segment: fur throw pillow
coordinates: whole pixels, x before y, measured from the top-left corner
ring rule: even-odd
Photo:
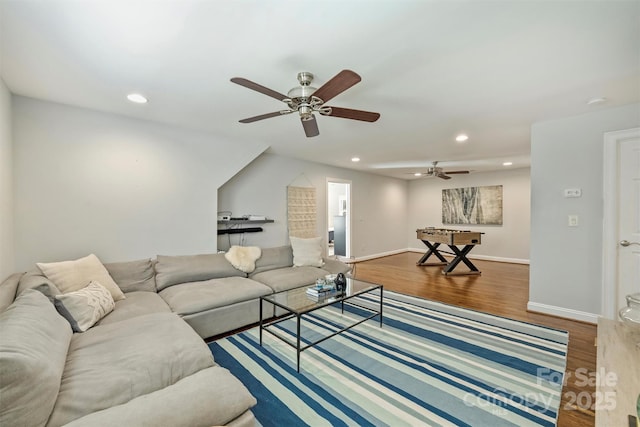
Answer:
[[[255,261],[261,257],[261,249],[255,246],[245,247],[233,245],[225,254],[225,257],[233,266],[235,268],[246,273],[252,273],[255,269]]]

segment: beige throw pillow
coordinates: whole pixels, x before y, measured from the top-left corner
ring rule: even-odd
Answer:
[[[92,281],[89,285],[80,290],[54,296],[54,304],[59,313],[70,323],[74,332],[84,332],[109,313],[115,308],[115,303],[109,291],[103,286],[97,282]]]
[[[322,258],[322,237],[308,238],[304,238],[290,237],[293,254],[293,262],[294,266],[306,266],[321,267],[325,264]]]
[[[86,257],[71,261],[67,261],[51,263],[37,263],[38,267],[48,279],[52,281],[63,294],[79,290],[84,288],[92,281],[96,281],[106,288],[111,294],[114,301],[125,299],[124,295],[101,262],[93,253]]]

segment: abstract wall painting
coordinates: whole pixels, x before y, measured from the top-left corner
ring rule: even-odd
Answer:
[[[469,187],[464,188],[446,189],[442,189],[442,224],[469,224],[502,225],[503,221],[503,185],[497,185],[495,186]]]

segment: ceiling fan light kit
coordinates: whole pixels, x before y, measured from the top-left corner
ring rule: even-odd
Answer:
[[[285,95],[243,78],[237,77],[231,78],[232,82],[279,100],[285,103],[289,109],[252,117],[240,120],[240,123],[250,123],[261,120],[297,112],[300,117],[306,136],[311,137],[320,135],[314,113],[326,116],[330,116],[369,122],[374,122],[380,117],[379,113],[328,106],[323,104],[361,81],[361,76],[350,70],[343,70],[318,89],[310,85],[314,77],[311,72],[300,72],[297,76],[300,86],[294,87]]]
[[[457,174],[468,174],[469,172],[468,170],[450,171],[445,172],[442,167],[437,167],[438,161],[434,161],[431,167],[428,168],[426,172],[422,173],[423,172],[416,172],[411,174],[417,177],[436,177],[447,180],[452,178],[448,175]]]

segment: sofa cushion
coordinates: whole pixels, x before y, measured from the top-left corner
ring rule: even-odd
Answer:
[[[54,304],[57,310],[71,325],[74,332],[84,332],[113,310],[115,306],[113,299],[109,291],[103,286],[97,282],[92,281],[89,285],[80,290],[55,296],[54,300]]]
[[[4,310],[12,304],[15,299],[17,294],[17,290],[19,282],[24,273],[14,273],[0,283],[0,312]]]
[[[124,293],[139,291],[143,291],[156,292],[155,273],[153,263],[150,259],[145,259],[136,261],[126,262],[108,263],[104,265],[111,276]]]
[[[314,267],[290,267],[266,271],[252,275],[252,279],[262,283],[270,287],[274,292],[278,292],[291,289],[298,287],[314,284],[317,279],[330,273],[326,270]]]
[[[272,293],[271,288],[251,279],[239,277],[227,277],[229,278],[215,279],[198,282],[192,282],[170,287],[158,293],[164,299],[174,312],[180,315],[187,315],[258,298]]]
[[[87,256],[76,260],[50,263],[37,263],[38,267],[48,279],[50,279],[62,293],[77,291],[85,287],[92,281],[97,281],[103,286],[108,289],[115,301],[126,298],[122,292],[99,259],[93,253]]]
[[[25,290],[0,316],[0,426],[43,426],[47,421],[56,401],[65,364],[68,349],[72,334],[71,327],[56,311],[46,296],[35,290]]]
[[[265,271],[293,266],[293,254],[291,246],[281,246],[270,248],[262,249],[261,257],[256,262],[256,267],[251,276],[259,273]]]
[[[135,317],[156,313],[170,313],[171,309],[161,297],[155,292],[140,291],[138,292],[129,292],[126,299],[115,302],[115,309],[105,317],[96,324],[101,325],[117,322]]]
[[[216,366],[198,372],[166,388],[132,400],[128,403],[90,414],[67,425],[66,427],[91,427],[95,426],[108,427],[137,426],[213,426],[226,425],[256,404],[256,400],[241,382],[226,369]]]
[[[73,334],[57,400],[48,425],[63,425],[88,414],[128,402],[136,398],[167,387],[203,369],[214,366],[213,356],[204,342],[187,324],[173,313],[157,313],[132,318],[115,323],[95,326],[82,334]]]
[[[158,255],[155,267],[156,271],[156,284],[159,291],[176,284],[188,282],[194,282],[218,278],[235,276],[240,277],[246,277],[246,274],[234,268],[225,258],[223,253],[217,254],[209,254],[182,256],[168,256]]]
[[[293,252],[293,265],[298,267],[303,266],[322,267],[324,263],[322,257],[322,237],[308,238],[299,238],[291,236],[290,239]]]

